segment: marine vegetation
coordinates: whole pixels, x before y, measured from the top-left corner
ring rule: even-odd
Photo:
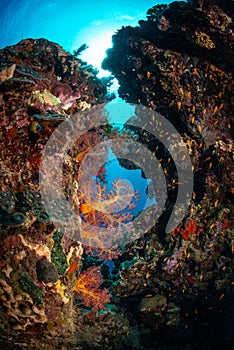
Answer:
[[[113,47],[108,50],[102,66],[113,74],[107,79],[98,79],[95,69],[81,60],[78,54],[87,47],[83,45],[71,54],[57,44],[44,39],[24,39],[17,44],[0,50],[0,134],[2,139],[0,176],[0,230],[1,234],[0,253],[0,349],[54,350],[59,349],[145,350],[233,349],[233,258],[234,250],[233,221],[233,101],[232,97],[234,52],[233,0],[191,0],[153,6],[137,27],[122,27],[113,37]],[[76,227],[82,242],[64,228],[59,229],[48,214],[39,187],[39,171],[43,152],[49,138],[61,123],[75,115],[81,130],[86,128],[78,113],[84,111],[88,121],[92,123],[90,110],[95,106],[108,101],[107,87],[113,76],[119,80],[119,96],[127,102],[146,107],[163,115],[179,132],[191,158],[194,180],[192,197],[186,216],[171,232],[166,232],[166,226],[176,199],[179,186],[175,163],[184,164],[184,152],[182,144],[171,145],[174,156],[149,132],[125,125],[121,132],[125,139],[131,137],[148,148],[161,165],[168,189],[166,204],[157,222],[139,237],[126,244],[123,239],[130,233],[125,230],[121,241],[115,233],[133,218],[132,210],[139,201],[139,192],[129,186],[128,182],[118,175],[111,188],[107,185],[105,164],[108,156],[108,147],[96,148],[107,140],[119,138],[119,131],[112,125],[101,125],[86,132],[67,150],[63,165],[62,184],[65,195],[78,219]],[[55,199],[50,204],[56,218],[61,218],[62,208]],[[129,170],[140,168],[123,158],[119,160],[121,166]],[[145,120],[137,107],[135,114],[144,126]],[[90,176],[89,169],[96,170],[94,183]],[[59,153],[52,165],[56,170],[59,163]],[[104,240],[95,230],[108,232]],[[151,215],[150,209],[143,218],[146,222]],[[65,136],[60,134],[57,141],[61,142]],[[92,166],[81,169],[84,162]],[[157,124],[152,115],[151,126]],[[50,179],[52,190],[56,180]],[[105,166],[99,167],[100,158]],[[77,176],[82,169],[82,178]]]

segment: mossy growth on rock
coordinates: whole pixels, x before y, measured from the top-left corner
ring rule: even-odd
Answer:
[[[54,245],[51,251],[51,259],[57,268],[59,274],[62,276],[68,267],[66,256],[61,245],[61,241],[63,236],[63,232],[62,231],[58,231],[56,230],[53,236],[54,244]]]
[[[20,284],[23,291],[29,294],[35,304],[38,305],[42,304],[42,300],[44,293],[42,288],[38,286],[35,285],[32,278],[25,272],[21,272],[21,275]]]

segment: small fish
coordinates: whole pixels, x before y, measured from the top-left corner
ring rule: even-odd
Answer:
[[[183,89],[181,88],[180,87],[179,91],[181,95],[184,95]]]
[[[30,131],[34,132],[32,133],[37,133],[41,130],[41,126],[37,121],[33,121],[30,126]]]
[[[201,133],[202,131],[201,127],[202,126],[198,125],[198,132]]]
[[[146,72],[146,77],[149,79],[151,76],[151,72],[149,71]]]
[[[197,75],[199,78],[200,76],[196,68],[193,69],[193,74]]]
[[[222,293],[219,299],[220,300],[222,300],[224,298],[225,294],[224,292],[223,295]]]
[[[219,105],[219,109],[220,111],[223,107],[223,103],[221,103],[220,107]]]
[[[177,107],[179,111],[181,108],[181,102],[179,101],[177,101]]]

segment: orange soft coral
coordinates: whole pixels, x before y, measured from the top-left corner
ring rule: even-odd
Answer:
[[[92,307],[93,310],[101,310],[105,309],[105,304],[110,303],[110,294],[108,289],[100,289],[100,285],[102,284],[102,280],[100,272],[100,266],[95,267],[91,267],[84,271],[77,280],[74,289],[74,291],[80,294],[83,298],[82,303],[85,307]]]
[[[114,252],[118,246],[122,244],[124,240],[124,235],[131,233],[131,226],[127,224],[130,223],[133,217],[132,210],[135,207],[139,197],[138,192],[134,190],[130,184],[126,180],[119,178],[112,182],[112,190],[109,190],[104,182],[100,182],[95,186],[91,181],[87,181],[87,187],[77,194],[78,201],[74,200],[74,204],[78,206],[78,213],[81,217],[82,221],[81,232],[82,230],[82,240],[84,244],[90,248],[90,252],[97,252],[100,257],[104,252],[103,257],[111,256],[113,259],[113,255],[110,251],[109,254],[106,249],[110,249]]]

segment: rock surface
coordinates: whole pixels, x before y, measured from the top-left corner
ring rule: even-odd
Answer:
[[[174,183],[174,173],[167,161],[172,161],[152,136],[144,131],[137,132],[138,141],[146,144],[161,162],[170,185],[168,193],[169,203],[157,225],[129,249],[130,256],[120,264],[120,280],[113,285],[114,293],[128,302],[138,317],[138,312],[134,300],[143,296],[140,304],[145,303],[145,295],[150,299],[162,295],[180,311],[180,321],[177,325],[177,332],[172,335],[168,328],[159,327],[152,337],[153,348],[168,349],[229,348],[234,344],[230,337],[233,330],[233,312],[229,310],[233,296],[232,264],[233,260],[233,235],[231,213],[233,209],[233,187],[231,178],[233,174],[233,50],[234,38],[233,23],[234,5],[233,1],[206,0],[191,0],[186,2],[174,2],[169,5],[157,5],[147,11],[147,20],[139,21],[139,27],[123,27],[113,37],[113,47],[107,51],[107,56],[103,62],[103,68],[109,70],[119,81],[119,95],[129,103],[140,104],[160,113],[171,122],[180,133],[189,151],[194,171],[194,187],[191,205],[187,214],[180,226],[169,235],[165,235],[165,227],[176,195],[173,191]],[[141,316],[141,320],[146,325],[154,324],[154,316],[156,326],[167,323],[165,311],[154,314],[151,310],[145,309]],[[223,324],[223,318],[219,319],[219,314],[226,314],[232,322]],[[140,121],[144,126],[144,115],[136,113]],[[178,346],[167,340],[170,333]],[[183,158],[178,149],[177,160]],[[194,335],[189,341],[189,333]]]
[[[66,52],[58,45],[43,39],[28,39],[0,51],[0,133],[2,141],[1,158],[0,226],[1,232],[0,255],[0,297],[1,301],[0,320],[0,348],[4,350],[69,349],[110,350],[131,349],[166,350],[233,349],[233,259],[234,245],[232,213],[233,209],[233,122],[232,118],[233,102],[233,0],[191,0],[187,2],[175,2],[169,5],[157,5],[148,11],[146,21],[140,21],[137,28],[123,27],[113,38],[113,48],[109,50],[103,66],[111,71],[120,82],[119,93],[126,101],[144,105],[166,117],[180,133],[188,149],[194,168],[194,192],[189,210],[181,225],[166,235],[165,228],[178,188],[170,165],[168,152],[163,148],[156,151],[158,144],[150,134],[140,131],[135,135],[137,140],[147,145],[166,169],[169,188],[167,205],[158,223],[142,237],[133,243],[121,248],[121,254],[113,258],[112,265],[101,257],[84,253],[80,242],[69,239],[65,232],[56,229],[46,213],[39,189],[38,174],[42,152],[48,139],[58,125],[72,114],[105,101],[106,88],[91,70],[87,70],[81,60]],[[104,133],[94,130],[75,146],[74,154],[69,154],[64,170],[68,193],[76,192],[74,177],[86,152],[102,139]],[[105,307],[102,303],[101,295],[109,301],[111,292],[111,302]],[[132,168],[132,164],[122,161],[123,167]],[[97,299],[99,308],[91,309]],[[183,160],[183,153],[178,151],[178,158]]]

